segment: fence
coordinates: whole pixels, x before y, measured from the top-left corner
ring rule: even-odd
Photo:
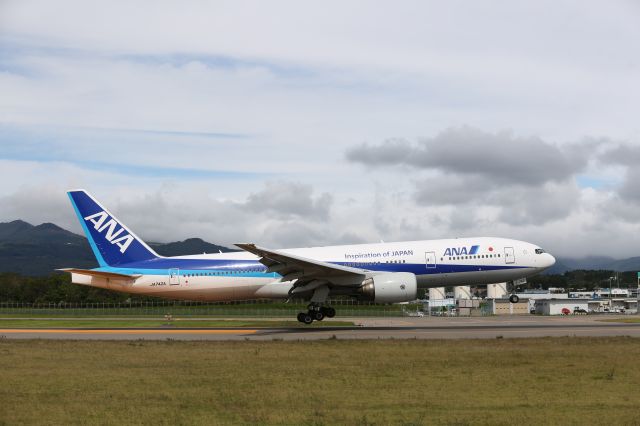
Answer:
[[[297,313],[306,310],[307,303],[301,302],[291,302],[287,303],[255,300],[247,302],[208,302],[186,301],[144,301],[109,303],[22,303],[0,302],[0,315],[5,317],[54,316],[66,317],[125,316],[163,316],[167,314],[190,317],[209,316],[238,317],[295,317]],[[335,308],[338,316],[367,317],[393,317],[406,316],[411,312],[415,312],[420,305],[384,305],[346,300],[333,300],[328,303]]]

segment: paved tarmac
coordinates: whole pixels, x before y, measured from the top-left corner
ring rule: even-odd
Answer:
[[[340,339],[438,339],[503,338],[582,336],[625,336],[640,337],[640,323],[628,323],[602,322],[603,319],[621,318],[612,316],[579,316],[557,317],[521,316],[499,317],[445,318],[437,317],[409,318],[350,318],[358,325],[354,327],[337,327],[307,328],[303,327],[281,328],[239,328],[235,329],[223,328],[190,328],[186,329],[158,328],[140,328],[118,329],[109,328],[83,329],[58,328],[36,329],[0,329],[0,338],[15,339],[63,339],[86,340],[220,340],[318,340],[335,338]]]

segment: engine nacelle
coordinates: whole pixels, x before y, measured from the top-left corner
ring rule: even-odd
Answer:
[[[379,303],[397,303],[415,300],[417,296],[417,282],[416,277],[413,273],[399,272],[397,273],[390,273],[375,275],[363,281],[362,285],[359,289],[358,294],[358,300],[369,301]]]

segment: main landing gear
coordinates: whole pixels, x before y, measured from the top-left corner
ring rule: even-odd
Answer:
[[[314,304],[310,304],[308,307],[308,311],[299,313],[297,317],[298,321],[307,325],[311,324],[314,320],[318,321],[322,321],[325,317],[330,318],[335,317],[336,312],[334,308],[329,306],[322,306]]]

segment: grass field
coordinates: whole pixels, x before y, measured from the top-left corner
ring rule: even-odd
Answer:
[[[634,316],[632,317],[619,318],[605,319],[604,319],[600,321],[607,322],[630,323],[640,323],[640,317]]]
[[[255,342],[50,341],[46,340],[24,341],[0,339],[0,424],[163,424],[167,425],[256,424],[359,424],[364,425],[409,424],[638,424],[640,373],[636,363],[640,356],[640,340],[629,338],[546,338],[449,341],[383,340],[379,341]]]
[[[112,319],[74,319],[0,319],[0,329],[15,328],[155,328],[159,327],[172,328],[194,328],[215,327],[242,328],[249,327],[253,328],[268,327],[319,327],[354,326],[354,322],[346,321],[335,321],[329,320],[320,322],[316,321],[309,326],[301,323],[296,320],[208,320],[176,319],[169,321],[158,319],[133,319],[129,318],[120,320]]]

